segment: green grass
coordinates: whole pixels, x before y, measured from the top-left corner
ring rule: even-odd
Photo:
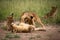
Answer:
[[[60,19],[60,13],[59,15],[60,11],[60,0],[0,0],[0,20],[5,20],[8,15],[13,12],[14,14],[14,18],[17,20],[19,20],[20,16],[22,13],[22,12],[26,11],[30,11],[37,12],[35,13],[39,15],[38,16],[42,18],[42,16],[43,16],[50,11],[52,6],[57,6],[58,7],[57,18],[55,18],[52,22],[52,23],[57,21],[53,21],[58,19],[59,21]],[[45,21],[43,20],[43,22],[47,22]],[[50,20],[50,19],[49,18],[49,20]],[[48,20],[47,19],[47,21],[48,21]]]
[[[19,35],[8,32],[8,34],[7,32],[4,38],[1,38],[1,40],[5,40],[14,39],[15,38],[16,39],[21,37]]]
[[[1,29],[6,30],[7,30],[7,27],[6,26],[2,26]]]
[[[10,38],[8,39],[15,38],[21,38],[17,35],[9,34],[7,34],[5,38]]]

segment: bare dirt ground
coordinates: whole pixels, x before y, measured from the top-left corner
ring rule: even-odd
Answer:
[[[11,33],[10,31],[7,31],[0,28],[0,40],[60,40],[60,25],[54,25],[56,24],[52,25],[46,25],[46,31],[36,31],[29,33]],[[4,23],[0,23],[0,27],[2,27]],[[19,35],[14,37],[13,37],[11,36],[13,35]],[[11,35],[6,36],[8,35],[6,34],[10,34],[8,33],[13,34]],[[12,37],[8,37],[10,36]]]

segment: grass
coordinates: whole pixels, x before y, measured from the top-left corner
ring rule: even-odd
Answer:
[[[5,37],[0,40],[6,40],[13,39],[16,38],[14,39],[19,38],[21,37],[16,34],[10,33],[6,33]]]
[[[4,30],[7,30],[7,27],[5,26],[0,27]]]
[[[8,39],[15,38],[19,38],[21,37],[16,34],[8,33],[7,33],[5,37],[6,38],[10,38]]]
[[[16,34],[14,34],[9,32],[7,33],[6,33],[5,37],[0,40],[6,40],[13,39],[16,38],[14,39],[19,38],[21,37]]]
[[[13,38],[19,38],[19,36],[17,35],[8,34],[4,37],[6,38],[10,38],[8,39]]]
[[[8,15],[13,12],[14,13],[14,18],[15,18],[15,20],[19,20],[21,14],[22,14],[22,12],[24,12],[24,11],[33,11],[33,12],[36,12],[36,14],[38,14],[38,16],[42,18],[42,16],[43,16],[51,10],[51,6],[57,6],[58,8],[57,18],[54,19],[52,22],[52,23],[55,22],[54,20],[60,20],[60,16],[59,16],[60,14],[59,13],[60,13],[59,9],[60,10],[60,4],[59,4],[60,3],[60,0],[0,0],[0,20],[5,20]],[[47,22],[48,20],[46,20],[46,21],[42,20],[43,22]],[[49,20],[50,20],[50,19]],[[50,21],[49,22],[50,22]]]

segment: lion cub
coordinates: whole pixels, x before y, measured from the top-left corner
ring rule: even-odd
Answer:
[[[11,26],[12,24],[13,32],[29,32],[34,31],[35,27],[34,25],[24,24],[26,23],[20,23],[19,25],[12,23]]]

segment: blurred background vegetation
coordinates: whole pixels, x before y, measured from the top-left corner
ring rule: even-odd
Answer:
[[[60,0],[0,0],[0,22],[2,20],[6,20],[6,17],[12,13],[14,13],[14,16],[15,20],[19,20],[20,16],[22,13],[22,12],[27,11],[32,11],[37,13],[38,16],[39,14],[39,16],[44,23],[60,23]],[[55,17],[54,18],[50,18],[45,20],[45,18],[43,21],[42,17],[47,13],[50,11],[52,6],[57,6],[58,7],[58,11]]]

